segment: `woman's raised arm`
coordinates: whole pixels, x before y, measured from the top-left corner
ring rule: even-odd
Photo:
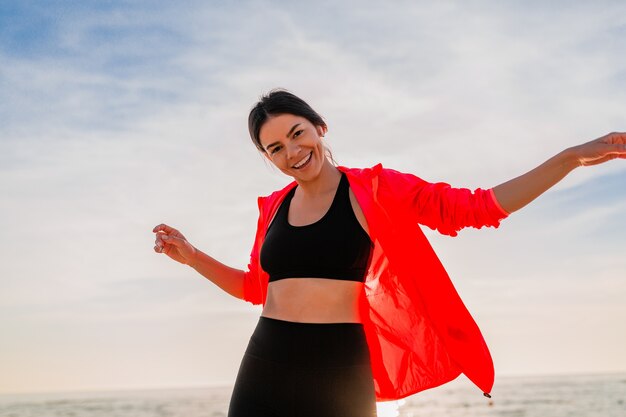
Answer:
[[[532,170],[520,176],[499,185],[493,188],[494,195],[502,208],[509,213],[519,210],[557,183],[576,167],[594,165],[618,158],[626,160],[626,133],[614,132],[586,143],[566,149]]]
[[[244,271],[233,268],[223,264],[199,250],[189,243],[183,235],[177,230],[165,224],[161,224],[152,229],[156,236],[154,250],[159,253],[164,253],[172,259],[176,261],[190,266],[206,278],[218,286],[223,290],[237,298],[243,299],[243,291]]]

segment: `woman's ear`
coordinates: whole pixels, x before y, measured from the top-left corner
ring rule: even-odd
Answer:
[[[318,134],[320,137],[324,137],[328,130],[327,126],[323,126],[317,125],[319,126],[316,126],[318,133]]]

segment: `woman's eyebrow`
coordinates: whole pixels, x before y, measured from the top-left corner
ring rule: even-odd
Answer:
[[[286,135],[286,138],[290,138],[289,137],[293,132],[301,123],[295,123],[297,124],[293,125]],[[266,150],[269,150],[270,148],[279,144],[279,142],[278,141],[270,144],[265,147]]]
[[[286,136],[288,138],[293,132],[301,123],[295,123],[297,124],[293,125],[289,131]]]

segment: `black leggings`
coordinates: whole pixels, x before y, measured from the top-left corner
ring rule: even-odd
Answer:
[[[240,366],[230,403],[227,417],[376,417],[375,393],[368,348],[363,327],[361,323],[301,323],[279,320],[261,316],[250,341]]]

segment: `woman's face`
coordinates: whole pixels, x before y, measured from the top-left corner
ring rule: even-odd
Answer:
[[[262,125],[259,134],[259,138],[262,146],[265,151],[265,156],[279,169],[285,174],[300,180],[310,180],[318,175],[326,159],[324,146],[321,139],[327,130],[323,127],[314,125],[304,117],[288,114],[272,116]]]

